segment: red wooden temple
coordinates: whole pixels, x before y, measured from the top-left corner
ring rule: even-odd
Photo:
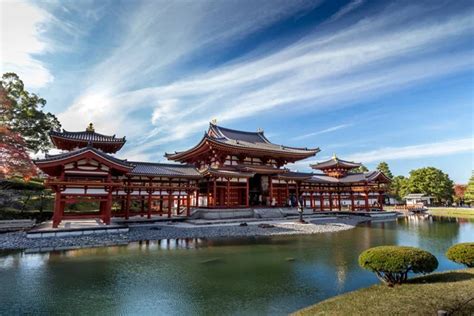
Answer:
[[[185,151],[164,154],[166,158],[177,163],[158,163],[129,161],[116,158],[112,155],[122,148],[126,141],[125,137],[119,138],[96,133],[91,123],[84,132],[54,131],[49,134],[55,147],[66,151],[60,154],[47,156],[34,163],[49,176],[45,184],[55,191],[53,227],[57,227],[62,219],[98,218],[108,225],[112,217],[141,215],[149,218],[153,215],[168,216],[189,216],[192,208],[198,207],[220,209],[230,208],[269,207],[294,206],[297,200],[303,201],[305,207],[309,207],[316,211],[382,209],[384,192],[389,179],[381,172],[352,173],[360,164],[335,158],[310,166],[319,173],[291,172],[285,165],[314,156],[319,152],[319,148],[300,148],[274,144],[266,138],[263,131],[251,132],[233,130],[210,123],[209,128],[197,145]],[[94,212],[80,212],[67,210],[67,206],[82,201],[98,202],[98,210]]]

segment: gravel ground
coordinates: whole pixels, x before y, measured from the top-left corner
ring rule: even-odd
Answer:
[[[0,250],[27,249],[33,251],[45,251],[92,247],[119,245],[142,240],[152,240],[186,238],[246,237],[261,236],[288,235],[316,234],[317,233],[336,232],[353,228],[359,223],[369,220],[367,217],[353,216],[343,218],[339,218],[336,220],[321,220],[313,221],[307,224],[301,224],[294,221],[268,221],[267,223],[275,227],[265,228],[259,227],[257,223],[249,223],[248,226],[239,226],[239,224],[213,225],[192,225],[184,223],[174,223],[170,225],[161,223],[151,226],[137,226],[131,227],[128,233],[103,234],[69,237],[38,238],[32,239],[27,238],[25,232],[20,232],[0,234]]]

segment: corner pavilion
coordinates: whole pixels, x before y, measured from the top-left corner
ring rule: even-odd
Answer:
[[[379,171],[360,173],[350,172],[362,164],[347,161],[334,157],[329,160],[312,165],[312,169],[320,171],[306,173],[289,171],[284,165],[315,156],[320,148],[299,148],[274,144],[266,138],[263,131],[252,132],[233,130],[210,123],[209,128],[197,145],[185,151],[164,154],[166,158],[177,163],[160,163],[129,161],[116,158],[112,155],[124,146],[126,139],[96,133],[92,125],[82,132],[53,131],[49,134],[54,145],[65,152],[55,155],[47,155],[44,159],[36,160],[35,164],[49,176],[45,184],[55,192],[53,227],[57,227],[62,219],[98,218],[109,225],[112,217],[148,216],[157,215],[170,217],[191,215],[191,208],[208,208],[217,209],[260,207],[286,207],[298,198],[303,201],[304,206],[317,211],[328,211],[348,209],[353,211],[368,210],[372,208],[382,209],[384,193],[389,179]],[[99,210],[95,212],[77,212],[67,211],[67,206],[82,201],[97,202]]]

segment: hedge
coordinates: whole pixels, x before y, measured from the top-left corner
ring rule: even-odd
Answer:
[[[434,271],[438,266],[438,260],[430,253],[421,249],[413,247],[397,246],[380,246],[368,249],[359,255],[359,265],[365,269],[374,272],[381,281],[391,286],[406,282],[409,272],[426,274]]]
[[[448,249],[446,253],[447,258],[454,262],[462,264],[467,266],[468,267],[474,267],[474,243],[461,243],[453,246]]]

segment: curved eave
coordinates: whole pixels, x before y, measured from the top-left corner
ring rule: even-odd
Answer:
[[[190,157],[189,156],[201,154],[210,149],[203,146],[213,145],[219,148],[222,148],[226,150],[247,153],[262,153],[262,155],[268,154],[272,154],[281,157],[289,158],[293,158],[299,160],[307,158],[316,155],[320,150],[319,148],[311,149],[303,149],[288,147],[287,148],[295,150],[304,150],[307,152],[288,152],[281,150],[275,150],[264,148],[254,148],[235,145],[224,143],[205,135],[197,145],[190,149],[182,152],[178,152],[171,154],[166,153],[165,157],[169,159],[179,161],[183,161]]]
[[[39,169],[45,168],[49,168],[54,167],[76,161],[82,158],[91,158],[91,156],[96,159],[100,162],[119,171],[126,173],[132,170],[134,167],[127,164],[122,164],[117,162],[102,155],[98,154],[91,149],[87,149],[87,150],[76,153],[78,154],[73,154],[66,157],[59,157],[55,159],[33,160],[34,164],[38,166]]]
[[[127,173],[127,176],[138,176],[145,177],[160,178],[158,177],[165,178],[177,178],[188,179],[197,180],[202,178],[202,175],[193,175],[173,174],[167,174],[139,173],[134,173],[131,172]]]
[[[98,141],[92,140],[92,141],[81,139],[77,139],[62,135],[56,132],[50,132],[49,135],[52,142],[57,148],[62,149],[69,149],[71,146],[65,146],[67,147],[62,146],[61,142],[67,142],[84,145],[82,146],[86,147],[89,143],[98,147],[103,147],[101,148],[110,147],[114,148],[115,152],[119,150],[123,147],[126,142],[126,138],[118,138],[113,140],[107,141]]]
[[[215,177],[232,178],[249,178],[253,177],[256,173],[230,171],[211,169],[207,169],[202,172],[203,176],[205,176],[210,175]]]

